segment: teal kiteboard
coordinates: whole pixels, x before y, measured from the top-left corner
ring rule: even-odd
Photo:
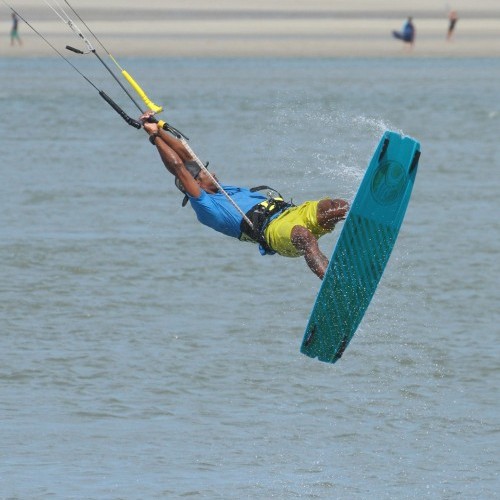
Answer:
[[[388,130],[383,136],[368,167],[351,207],[338,240],[312,310],[301,347],[301,352],[320,361],[334,363],[340,358],[352,338],[364,315],[374,294],[394,246],[409,202],[417,170],[420,153],[420,145],[416,140]]]

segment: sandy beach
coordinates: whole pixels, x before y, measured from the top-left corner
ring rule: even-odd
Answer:
[[[94,0],[74,0],[71,4],[105,44],[109,51],[118,56],[189,57],[498,57],[500,53],[500,2],[496,0],[457,0],[448,6],[435,0],[422,0],[418,2],[407,0],[373,2],[369,0],[345,1],[313,0],[307,3],[285,0],[275,2],[218,0],[211,2],[199,0],[152,0],[141,2],[133,0],[116,0],[112,4]],[[10,4],[57,47],[63,51],[66,44],[84,48],[69,29],[42,0],[11,0]],[[0,7],[0,57],[56,55],[27,25],[21,22],[19,30],[23,46],[10,46],[9,34],[11,25],[10,11],[3,3]],[[416,29],[416,41],[412,50],[391,36],[392,30],[400,30],[406,17],[412,15]],[[452,41],[447,41],[448,11],[451,7],[457,11],[459,18]],[[69,8],[62,0],[58,3],[70,14]],[[72,19],[83,29],[77,18],[71,13]]]

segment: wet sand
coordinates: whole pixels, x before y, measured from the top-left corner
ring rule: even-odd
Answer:
[[[411,0],[377,2],[376,6],[369,0],[359,0],[354,7],[347,1],[312,0],[308,3],[298,4],[291,0],[282,0],[274,3],[259,1],[252,2],[223,0],[210,3],[200,0],[151,0],[145,3],[133,0],[116,0],[112,5],[96,0],[70,1],[112,54],[120,56],[188,57],[500,57],[500,3],[496,0],[477,0],[472,7],[469,1],[457,0],[453,6],[458,12],[459,18],[452,41],[446,41],[448,22],[444,4],[437,8],[434,0],[421,0],[416,7]],[[56,16],[41,0],[12,1],[14,8],[59,49],[63,51],[66,44],[84,48],[83,44]],[[1,4],[0,57],[55,55],[50,48],[21,21],[19,32],[24,45],[11,47],[9,42],[10,14],[6,6]],[[391,30],[400,30],[408,14],[413,16],[417,34],[413,49],[392,37]],[[58,1],[83,30],[83,26],[63,1]]]

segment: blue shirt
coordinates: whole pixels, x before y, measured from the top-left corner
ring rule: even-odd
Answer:
[[[239,238],[241,234],[240,226],[243,219],[242,215],[238,211],[222,193],[218,192],[214,194],[210,194],[202,190],[198,198],[190,197],[190,202],[197,216],[199,222],[219,232],[232,237]],[[249,189],[226,185],[221,185],[225,192],[229,195],[245,214],[255,205],[267,199],[265,196],[256,192],[251,192]]]
[[[408,42],[412,42],[414,38],[414,27],[412,23],[408,22],[404,25],[403,32],[403,36],[404,40]]]

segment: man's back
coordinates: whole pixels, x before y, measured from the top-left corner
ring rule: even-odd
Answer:
[[[219,232],[232,237],[239,238],[241,234],[241,228],[242,216],[222,193],[209,194],[202,190],[201,194],[198,198],[190,197],[190,202],[197,216],[199,222]],[[266,197],[257,192],[251,192],[250,189],[227,185],[222,185],[225,191],[241,209],[245,214],[257,204],[267,199]]]

